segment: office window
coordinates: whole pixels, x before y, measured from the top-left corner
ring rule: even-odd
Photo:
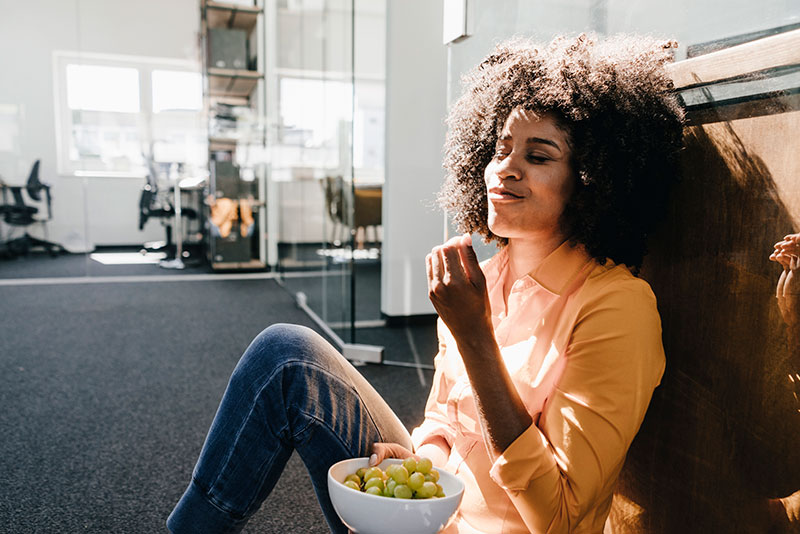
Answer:
[[[353,165],[363,176],[367,170],[372,175],[382,172],[384,153],[384,126],[385,88],[382,80],[356,80],[356,90],[353,96],[353,82],[284,76],[280,80],[279,110],[281,121],[281,137],[283,164],[302,166],[316,165],[329,168],[346,164],[348,158],[340,152],[350,146],[350,135],[353,135]]]
[[[197,65],[190,62],[165,59],[55,52],[56,100],[58,123],[58,161],[60,174],[110,176],[142,176],[148,171],[147,157],[162,163],[181,163],[191,168],[201,169],[205,167],[207,156],[207,132],[202,117],[202,79]]]
[[[96,65],[67,64],[66,69],[68,107],[72,110],[98,111],[128,113],[138,113],[140,109],[139,104],[139,74],[136,68],[113,67]]]
[[[202,109],[202,80],[199,72],[167,70],[152,70],[152,97],[154,113],[179,110],[196,111]]]
[[[329,148],[338,146],[341,122],[350,120],[352,103],[352,84],[338,81],[284,77],[280,81],[280,112],[283,129],[283,140],[285,144],[303,146],[309,148]]]

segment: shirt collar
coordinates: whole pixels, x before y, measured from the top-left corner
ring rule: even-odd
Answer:
[[[591,258],[582,245],[571,245],[569,241],[565,241],[545,258],[537,267],[526,275],[531,278],[539,285],[551,293],[561,295],[576,278]],[[505,246],[485,264],[484,271],[489,279],[497,280],[502,272],[506,268],[508,261],[508,254]]]
[[[583,246],[570,244],[569,241],[565,241],[545,258],[535,269],[527,274],[541,286],[552,293],[559,295],[563,293],[591,259]]]

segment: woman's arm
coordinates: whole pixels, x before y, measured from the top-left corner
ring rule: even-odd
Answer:
[[[372,452],[375,456],[374,463],[378,463],[386,457],[407,457],[413,454],[419,457],[428,457],[436,467],[444,467],[449,458],[451,446],[455,438],[455,432],[450,423],[447,413],[447,399],[452,386],[448,381],[443,369],[446,346],[443,322],[437,321],[438,346],[438,352],[434,359],[435,370],[431,387],[426,404],[423,422],[413,430],[411,435],[414,448],[413,452],[394,444],[374,444]]]
[[[447,325],[456,341],[473,390],[485,443],[494,458],[498,456],[531,425],[533,421],[519,395],[504,364],[494,336],[489,301],[484,277],[468,237],[460,236],[433,250],[426,259],[429,287],[429,296],[443,322]]]

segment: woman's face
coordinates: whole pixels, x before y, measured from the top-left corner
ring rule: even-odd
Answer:
[[[484,176],[488,201],[488,226],[495,235],[511,239],[520,238],[548,239],[565,237],[560,226],[560,218],[573,191],[575,180],[566,133],[559,128],[552,116],[546,114],[541,116],[522,109],[515,109],[507,118],[497,144],[494,156],[486,168]]]

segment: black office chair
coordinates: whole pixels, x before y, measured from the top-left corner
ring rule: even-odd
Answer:
[[[173,215],[173,209],[170,201],[158,194],[157,174],[153,162],[148,159],[149,172],[146,177],[146,181],[142,189],[139,205],[139,230],[143,230],[146,223],[151,217],[169,220]],[[172,243],[172,226],[169,224],[165,224],[166,234],[166,241],[162,242],[147,243],[143,246],[147,249],[157,250],[166,247],[171,247]]]
[[[26,228],[33,224],[52,220],[52,200],[49,185],[42,183],[39,178],[39,172],[40,160],[36,160],[32,168],[29,177],[25,186],[4,186],[3,199],[7,201],[5,190],[10,190],[13,200],[13,205],[5,202],[1,209],[4,222],[11,226]],[[65,250],[61,245],[31,236],[26,231],[23,236],[8,241],[5,245],[7,251],[11,256],[27,255],[32,247],[42,247],[53,256]],[[40,211],[37,207],[26,204],[23,195],[23,188],[33,201],[41,202],[43,190],[46,198],[47,214],[45,219],[34,217]]]
[[[166,234],[166,241],[146,243],[142,246],[148,250],[172,250],[173,245],[172,234],[172,226],[171,222],[174,215],[174,209],[169,195],[159,194],[157,174],[154,162],[149,158],[144,156],[148,163],[149,172],[146,177],[146,181],[142,189],[139,205],[139,230],[143,230],[146,223],[151,217],[162,219]],[[190,219],[197,219],[197,211],[191,208],[181,208],[181,215]]]

